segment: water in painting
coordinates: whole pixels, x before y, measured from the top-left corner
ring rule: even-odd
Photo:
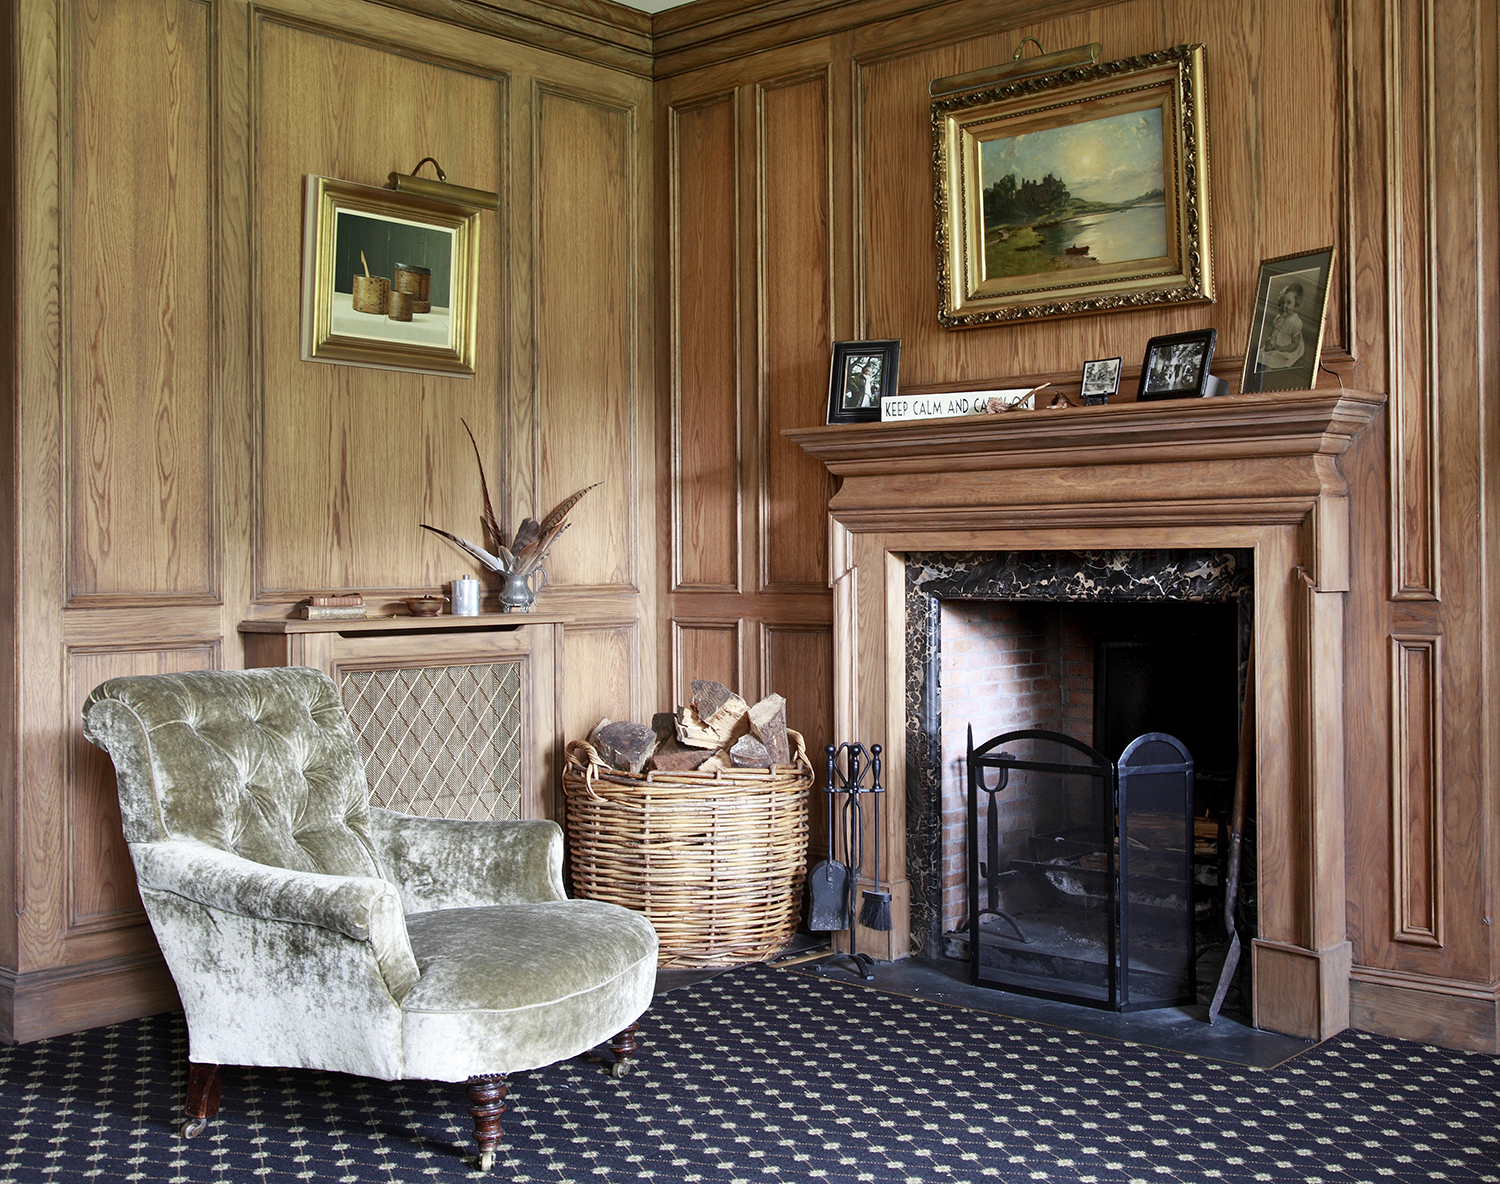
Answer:
[[[982,141],[980,151],[986,278],[1029,275],[1162,257],[1168,251],[1161,107],[1154,108]]]

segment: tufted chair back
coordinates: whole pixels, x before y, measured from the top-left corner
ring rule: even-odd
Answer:
[[[131,844],[177,839],[194,840],[263,864],[304,872],[382,878],[368,839],[368,787],[352,730],[333,682],[323,672],[305,668],[242,670],[110,679],[93,691],[84,705],[85,735],[110,753],[116,767],[125,837]]]

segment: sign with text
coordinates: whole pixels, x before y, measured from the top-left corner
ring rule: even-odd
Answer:
[[[1032,388],[913,395],[900,394],[882,397],[881,418],[883,422],[951,418],[988,414],[990,399],[999,399],[1012,409],[1031,409]]]

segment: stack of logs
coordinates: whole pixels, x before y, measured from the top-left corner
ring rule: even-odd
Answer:
[[[654,770],[711,772],[728,768],[768,768],[791,764],[784,697],[773,693],[752,706],[723,684],[710,680],[693,680],[690,702],[673,712],[655,713],[651,726],[630,722],[601,720],[588,739],[602,760],[618,771],[638,774]]]

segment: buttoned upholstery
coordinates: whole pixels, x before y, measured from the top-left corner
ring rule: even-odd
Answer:
[[[84,704],[85,734],[115,762],[123,825],[146,910],[186,1011],[192,1062],[329,1069],[388,1079],[411,1077],[457,1081],[533,1068],[583,1052],[630,1026],[649,1004],[655,981],[657,937],[644,917],[612,905],[567,899],[562,884],[562,831],[552,821],[474,822],[417,818],[372,808],[353,731],[331,680],[315,669],[280,668],[121,678],[99,685]]]

